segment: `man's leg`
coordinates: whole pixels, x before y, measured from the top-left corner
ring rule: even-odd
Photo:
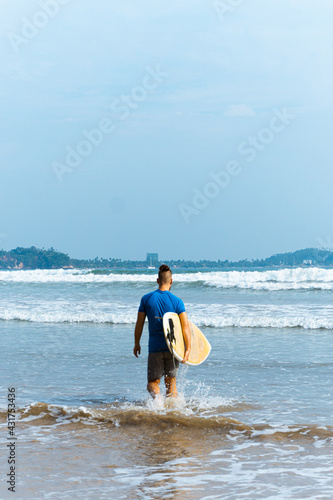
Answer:
[[[163,363],[163,352],[158,352],[156,353],[149,353],[148,358],[148,379],[147,390],[154,399],[160,392],[160,381],[163,375],[164,368]]]
[[[164,369],[166,392],[166,397],[172,397],[177,396],[176,378],[179,366],[179,361],[174,358],[169,351],[164,353]]]
[[[165,376],[166,395],[166,397],[171,397],[177,396],[176,377],[169,377]]]
[[[159,395],[160,393],[160,379],[159,379],[152,381],[153,380],[148,380],[147,389],[150,394],[154,399],[158,393]]]

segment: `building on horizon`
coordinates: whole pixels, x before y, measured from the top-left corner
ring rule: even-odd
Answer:
[[[158,258],[158,253],[147,253],[146,256],[146,260],[149,267],[157,267],[159,263]]]

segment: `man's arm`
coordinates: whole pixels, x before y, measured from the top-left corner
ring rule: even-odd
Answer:
[[[191,347],[191,333],[189,324],[186,312],[182,312],[184,313],[179,314],[180,319],[185,343],[185,350],[184,357],[181,363],[185,363],[188,359],[190,353]]]
[[[135,339],[135,343],[133,351],[134,354],[137,358],[139,354],[140,356],[141,350],[140,341],[142,334],[143,329],[146,316],[147,315],[143,312],[138,312],[137,322],[136,323],[134,335]]]

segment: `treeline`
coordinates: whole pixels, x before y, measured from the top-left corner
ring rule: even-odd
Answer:
[[[252,260],[244,259],[239,261],[219,260],[215,261],[207,260],[194,261],[190,260],[172,260],[160,261],[158,265],[165,263],[174,268],[238,268],[283,267],[308,266],[306,265],[333,266],[333,252],[329,250],[310,248],[282,254],[277,254],[265,259],[260,259]],[[106,259],[96,258],[92,260],[83,260],[71,259],[72,267],[85,268],[147,268],[148,264],[147,260],[141,261],[136,261],[116,259]]]
[[[282,254],[277,254],[264,260],[256,261],[251,262],[258,267],[265,266],[265,267],[272,266],[290,266],[292,267],[302,265],[309,265],[326,266],[328,267],[333,265],[333,252],[329,250],[321,249],[316,249],[310,248]]]
[[[306,249],[282,254],[277,254],[265,259],[250,260],[246,259],[234,262],[235,261],[223,260],[214,261],[204,260],[196,261],[174,260],[164,262],[171,267],[192,268],[247,268],[274,267],[281,267],[312,266],[325,266],[329,267],[333,265],[333,252],[329,250],[315,249]]]
[[[8,252],[3,250],[0,251],[0,268],[5,269],[53,269],[71,267],[71,260],[68,255],[57,251],[52,248],[47,250],[43,249],[38,249],[34,247],[27,248],[19,247]]]
[[[110,258],[108,259],[96,257],[95,259],[72,259],[66,254],[57,251],[51,247],[50,249],[39,249],[33,246],[29,248],[19,247],[13,250],[8,251],[0,250],[0,269],[53,269],[66,268],[109,269],[145,269],[149,266],[147,260],[139,261],[134,261]],[[191,269],[244,268],[279,267],[312,266],[333,266],[333,252],[329,250],[319,249],[306,249],[282,254],[277,254],[265,259],[257,260],[242,260],[235,262],[227,260],[210,261],[210,260],[191,261],[185,260],[177,260],[163,261],[173,268]]]

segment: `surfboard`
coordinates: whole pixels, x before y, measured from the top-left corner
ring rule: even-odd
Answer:
[[[180,318],[177,313],[167,312],[163,317],[163,328],[166,342],[170,351],[174,356],[174,357],[180,361],[184,358],[185,346]],[[197,326],[190,321],[189,322],[191,333],[191,350],[189,358],[185,364],[192,366],[197,366],[204,362],[207,358],[211,350],[211,345],[205,336]]]

